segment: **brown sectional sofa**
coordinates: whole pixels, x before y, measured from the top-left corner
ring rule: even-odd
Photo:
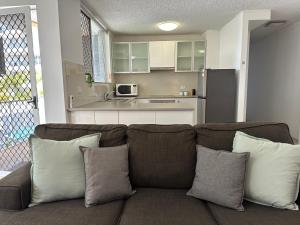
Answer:
[[[235,131],[240,130],[252,135],[273,140],[278,142],[293,143],[287,125],[279,123],[235,123],[233,124],[214,124],[198,125],[194,127],[187,125],[173,125],[169,126],[151,125],[132,125],[128,127],[124,125],[85,125],[53,124],[41,125],[36,128],[35,133],[42,138],[58,140],[68,140],[100,131],[103,135],[99,146],[114,146],[129,143],[129,153],[130,175],[131,181],[137,192],[130,198],[85,209],[83,199],[79,199],[43,204],[27,209],[30,199],[30,163],[25,164],[11,174],[0,181],[0,225],[146,225],[300,225],[300,212],[276,209],[244,201],[246,212],[240,212],[186,196],[186,192],[192,185],[196,161],[196,143],[215,149],[224,149],[230,151]]]

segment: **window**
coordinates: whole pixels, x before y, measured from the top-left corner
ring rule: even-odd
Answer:
[[[90,19],[85,13],[81,12],[81,25],[82,39],[83,57],[83,61],[85,73],[91,73],[93,72],[92,63],[92,53],[91,34],[91,21]]]
[[[85,72],[93,74],[94,82],[106,82],[108,81],[107,77],[108,73],[106,59],[107,35],[107,31],[100,26],[96,21],[92,19],[83,12],[81,12],[81,23],[82,37],[83,55],[83,59]]]

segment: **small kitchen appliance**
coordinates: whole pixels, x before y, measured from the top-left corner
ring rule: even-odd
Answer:
[[[116,96],[138,96],[138,85],[136,84],[116,84]]]

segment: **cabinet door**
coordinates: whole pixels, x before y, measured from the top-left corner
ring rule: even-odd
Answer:
[[[93,111],[73,111],[75,112],[71,112],[71,123],[76,124],[95,124],[95,115]]]
[[[205,53],[206,48],[205,45],[205,41],[195,41],[194,44],[194,71],[200,71],[204,69],[205,67],[205,59],[206,51]]]
[[[113,67],[113,72],[116,73],[129,73],[130,71],[130,44],[128,43],[113,43],[112,53]]]
[[[195,109],[197,106],[197,98],[176,98],[175,101],[176,99],[176,103],[180,103],[193,106]]]
[[[118,111],[96,111],[95,114],[95,123],[98,124],[118,124]]]
[[[143,43],[142,43],[136,42],[138,43],[131,43],[131,64],[132,72],[135,73],[146,73],[150,72],[149,63],[149,45],[147,42]]]
[[[176,72],[190,72],[192,71],[193,57],[193,42],[191,41],[183,41],[181,42],[177,42],[176,53]]]
[[[194,125],[195,123],[194,115],[194,111],[192,110],[190,111],[157,111],[156,114],[156,124],[187,124]]]
[[[134,124],[155,124],[155,111],[119,111],[119,124],[123,124],[127,125]]]
[[[153,68],[174,68],[175,66],[175,42],[173,41],[154,41],[149,43],[150,61],[150,67]]]

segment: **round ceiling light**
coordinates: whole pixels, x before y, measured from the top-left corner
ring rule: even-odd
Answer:
[[[178,27],[178,23],[169,21],[167,22],[162,22],[158,24],[159,29],[163,30],[164,31],[170,31],[174,30]]]

